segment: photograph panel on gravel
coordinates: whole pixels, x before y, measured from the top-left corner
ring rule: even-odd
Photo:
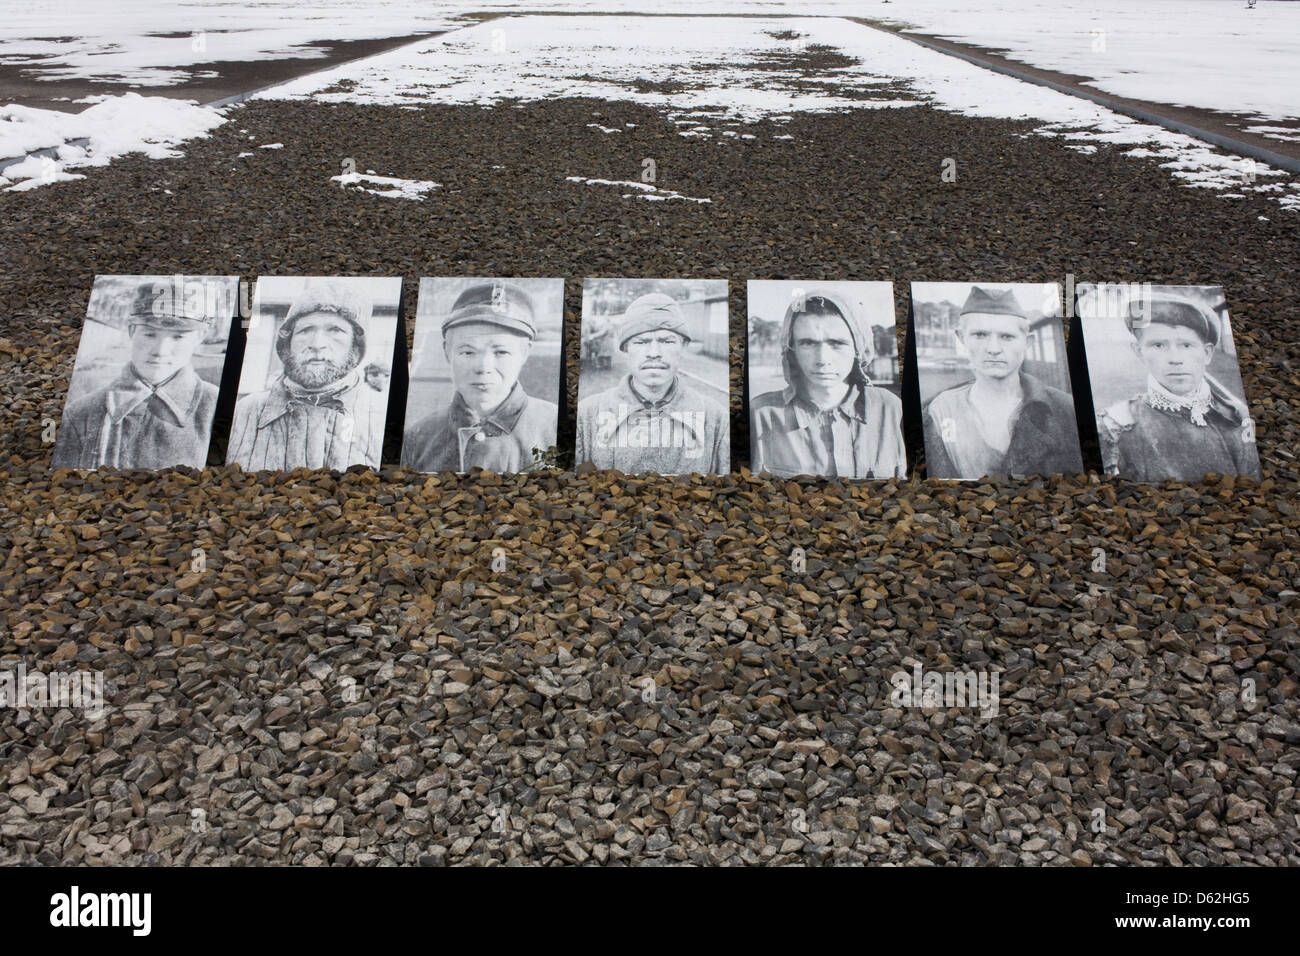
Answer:
[[[1262,478],[1253,417],[1249,413],[1223,289],[1218,286],[1155,285],[1150,283],[1102,283],[1077,286],[1077,312],[1082,330],[1103,464],[1108,473],[1154,482],[1172,479],[1197,482],[1212,473]]]
[[[971,480],[992,476],[1079,473],[1083,467],[1063,326],[1061,288],[1058,283],[914,282],[910,287],[928,477]]]
[[[183,465],[201,469],[206,462],[232,321],[237,310],[238,276],[115,276],[103,275],[95,277],[51,464],[53,468],[94,469],[100,467],[159,469]]]
[[[584,280],[575,462],[632,474],[653,473],[671,475],[691,473],[722,474],[730,471],[727,281],[721,280],[591,278]]]
[[[258,279],[226,461],[248,470],[286,470],[301,467],[343,470],[357,464],[380,466],[400,300],[401,278],[356,277],[265,277]]]
[[[907,463],[902,430],[901,382],[898,372],[896,328],[892,281],[846,281],[750,280],[747,285],[748,380],[749,384],[751,472],[787,477],[799,475],[858,478],[906,477]]]
[[[556,445],[561,374],[564,279],[558,278],[422,278],[420,283],[401,460],[402,465],[423,472],[450,471],[464,473],[475,467],[500,473],[523,472],[542,465],[545,452]]]

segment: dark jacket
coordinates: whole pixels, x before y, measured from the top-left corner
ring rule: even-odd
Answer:
[[[1082,472],[1082,460],[1073,400],[1069,393],[1051,386],[1022,371],[1020,375],[1023,398],[1012,431],[1009,445],[999,465],[990,471],[988,475],[1057,474]],[[955,452],[944,439],[942,425],[936,413],[936,403],[943,404],[940,400],[964,399],[974,382],[940,392],[926,405],[923,427],[929,477],[977,479],[986,475],[962,474],[954,461]],[[949,440],[954,444],[962,439],[959,434]]]
[[[401,462],[404,466],[423,472],[450,471],[465,473],[475,466],[498,473],[523,472],[535,466],[534,448],[544,451],[555,444],[559,409],[555,404],[528,395],[517,381],[504,401],[486,418],[479,422],[457,391],[449,408],[427,416],[405,431]]]
[[[1145,481],[1179,480],[1200,481],[1209,473],[1243,475],[1259,480],[1262,476],[1251,420],[1239,410],[1215,398],[1205,415],[1205,426],[1192,423],[1189,413],[1153,408],[1142,395],[1113,404],[1098,415],[1099,434],[1104,466],[1107,472]]]
[[[151,393],[128,364],[110,385],[68,405],[59,426],[52,468],[93,469],[102,466],[125,468],[156,469],[184,465],[200,469],[205,465],[218,394],[217,387],[201,379],[191,366],[186,366]]]

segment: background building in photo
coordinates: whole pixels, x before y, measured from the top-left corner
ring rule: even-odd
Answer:
[[[636,474],[724,473],[730,470],[727,282],[723,280],[637,279],[586,279],[584,283],[575,462]]]
[[[400,301],[401,278],[337,278],[265,277],[258,280],[226,460],[249,470],[283,470],[301,467],[343,470],[355,464],[380,465]]]
[[[233,276],[96,276],[52,459],[52,467],[87,469],[102,467],[157,469],[182,465],[201,469],[206,462],[224,363],[237,302],[238,278]]]
[[[892,282],[753,280],[748,283],[748,377],[750,420],[751,471],[787,477],[800,474],[855,478],[905,477],[907,465],[903,434]]]
[[[420,284],[402,452],[402,465],[424,472],[446,471],[467,472],[474,466],[501,473],[526,471],[539,465],[543,453],[556,444],[559,393],[562,367],[563,278],[423,278]]]
[[[917,283],[910,286],[928,476],[941,478],[972,479],[1000,475],[1076,473],[1083,468],[1061,311],[1061,290],[1057,283]]]
[[[1212,472],[1262,478],[1253,419],[1248,408],[1223,289],[1217,286],[1181,286],[1121,283],[1078,286],[1077,301],[1104,468],[1107,472],[1146,481],[1178,480],[1199,481]]]

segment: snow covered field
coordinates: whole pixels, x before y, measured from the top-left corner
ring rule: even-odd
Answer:
[[[707,18],[527,16],[493,20],[295,81],[258,95],[263,98],[382,104],[490,104],[513,98],[533,100],[573,96],[631,100],[664,108],[682,127],[680,135],[725,138],[743,135],[743,121],[807,111],[904,108],[923,102],[964,115],[1040,121],[1040,135],[1063,137],[1085,152],[1100,142],[1133,147],[1134,155],[1160,158],[1185,185],[1218,189],[1229,196],[1255,191],[1275,193],[1284,204],[1300,208],[1300,188],[1277,172],[1209,148],[1198,140],[1124,117],[1084,100],[997,74],[862,25],[833,18]],[[758,68],[757,60],[825,46],[858,61],[820,74],[821,83],[811,83],[800,71]],[[906,92],[884,88],[899,78],[907,82]],[[677,87],[670,93],[655,87],[668,82]]]
[[[1293,135],[1275,124],[1296,119],[1300,69],[1300,4],[1263,0],[1253,11],[1228,0],[982,0],[956,14],[942,0],[833,0],[809,3],[702,0],[663,0],[656,11],[703,10],[770,14],[764,17],[515,16],[483,22],[277,87],[263,96],[368,103],[489,103],[512,97],[588,96],[633,100],[661,107],[680,120],[683,134],[718,139],[746,135],[739,123],[808,110],[903,108],[922,102],[967,115],[1035,120],[1041,135],[1066,137],[1083,152],[1102,142],[1132,147],[1135,155],[1158,156],[1182,182],[1232,195],[1253,191],[1273,192],[1284,204],[1300,207],[1300,188],[1269,169],[1216,152],[1197,141],[1128,119],[1083,100],[1001,76],[852,21],[821,16],[769,16],[778,10],[884,18],[1001,49],[1044,67],[1102,77],[1097,85],[1116,93],[1249,113],[1280,137]],[[178,6],[151,0],[122,0],[111,5],[86,0],[10,5],[0,26],[0,62],[34,62],[50,75],[111,78],[156,85],[172,83],[213,60],[272,58],[311,40],[393,36],[475,22],[465,12],[521,7],[496,0],[467,4],[383,0],[363,6],[341,0],[303,4],[290,0],[242,4],[197,0]],[[0,158],[85,139],[53,159],[30,161],[5,173],[25,186],[66,177],[66,169],[142,147],[166,152],[223,120],[218,112],[136,98],[125,108],[101,102],[98,113],[115,117],[110,129],[92,110],[78,116],[0,107]],[[788,56],[810,46],[829,46],[858,62],[816,76],[755,66],[759,57]],[[646,8],[645,0],[547,0],[547,10]]]

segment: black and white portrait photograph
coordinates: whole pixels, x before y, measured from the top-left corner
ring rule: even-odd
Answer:
[[[302,467],[342,470],[357,464],[380,467],[401,289],[401,278],[319,277],[262,277],[257,283],[226,461],[248,470],[284,470]]]
[[[989,476],[1076,473],[1083,467],[1063,326],[1060,285],[1053,283],[940,283],[912,282],[911,293],[927,472],[930,477],[973,480]]]
[[[564,280],[560,278],[422,278],[420,283],[401,460],[404,466],[424,472],[450,471],[464,473],[475,467],[501,473],[528,471],[540,465],[545,452],[556,444],[561,373]]]
[[[1249,412],[1223,290],[1217,286],[1179,286],[1144,283],[1081,284],[1077,289],[1077,309],[1083,336],[1103,464],[1108,473],[1154,482],[1170,479],[1197,481],[1212,473],[1262,478],[1253,419]]]
[[[172,276],[96,276],[52,459],[52,468],[94,469],[100,467],[158,469],[183,465],[200,469],[206,462],[233,316],[237,310],[238,277],[230,276]]]
[[[727,473],[730,469],[727,284],[726,280],[590,279],[584,280],[575,462],[632,474]]]
[[[888,281],[838,281],[750,280],[747,289],[751,471],[787,477],[797,475],[856,478],[905,478],[907,463],[903,437],[893,287]]]

